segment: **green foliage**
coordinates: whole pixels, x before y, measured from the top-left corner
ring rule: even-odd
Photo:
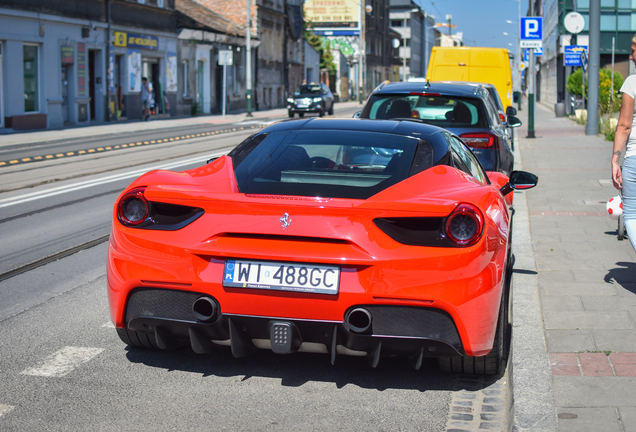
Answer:
[[[333,61],[334,60],[333,56],[331,52],[329,43],[321,37],[313,33],[312,29],[307,27],[305,34],[305,38],[320,55],[320,68],[328,70],[330,75],[336,75],[336,66]]]
[[[620,73],[614,71],[614,92],[612,100],[612,104],[610,107],[610,98],[612,74],[611,70],[607,69],[601,69],[599,75],[599,106],[601,113],[607,113],[616,112],[620,110],[621,95],[619,91],[623,84],[624,79]],[[575,72],[570,75],[567,82],[567,89],[569,93],[580,97],[582,93],[582,68],[578,68]],[[588,83],[586,79],[585,86],[585,96],[587,100]]]

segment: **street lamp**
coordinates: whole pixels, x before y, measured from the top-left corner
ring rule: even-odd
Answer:
[[[402,49],[403,57],[403,82],[407,82],[406,63],[406,40],[407,26],[406,22],[408,17],[410,19],[412,13],[419,12],[419,8],[414,8],[409,11],[405,12],[403,18],[403,29],[402,33],[403,37],[403,51]],[[409,35],[409,39],[410,37],[412,35]]]

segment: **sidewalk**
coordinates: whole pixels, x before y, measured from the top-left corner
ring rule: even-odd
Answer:
[[[180,118],[161,119],[147,121],[115,122],[96,125],[77,127],[71,127],[59,130],[47,130],[4,133],[0,132],[0,147],[13,145],[48,142],[86,137],[104,136],[126,132],[134,132],[175,128],[180,128],[190,126],[198,126],[208,124],[233,124],[240,123],[244,124],[257,123],[275,119],[288,118],[286,107],[268,110],[252,112],[253,117],[247,117],[245,112],[237,114],[228,114],[224,117],[220,114]],[[335,116],[339,115],[339,110],[348,109],[359,109],[363,107],[356,101],[338,103],[334,105]]]
[[[531,255],[534,251],[534,263],[523,262],[523,236],[519,239],[515,217],[514,245],[516,258],[513,294],[513,378],[515,430],[552,430],[556,427],[561,431],[636,431],[636,255],[628,240],[617,241],[617,222],[610,219],[605,210],[605,201],[618,194],[611,184],[610,163],[612,144],[600,136],[585,136],[585,127],[565,118],[556,118],[554,113],[538,103],[535,112],[535,139],[527,139],[527,109],[518,113],[525,125],[518,130],[521,168],[539,175],[539,186],[514,199],[518,214],[527,201]],[[526,334],[533,332],[535,324],[542,330],[545,340],[534,345],[536,358],[524,358],[531,351]],[[531,307],[534,293],[539,304],[539,315],[535,323],[518,300],[527,300]],[[554,404],[539,409],[527,395],[541,389],[543,381],[548,384],[547,391],[540,390],[539,400]],[[543,380],[546,371],[549,377]]]

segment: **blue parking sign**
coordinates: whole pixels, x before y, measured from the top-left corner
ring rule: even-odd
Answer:
[[[520,40],[535,40],[540,41],[543,39],[542,32],[542,17],[523,17],[520,21]]]

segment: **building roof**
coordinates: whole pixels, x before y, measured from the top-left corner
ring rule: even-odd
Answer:
[[[175,0],[175,9],[192,20],[200,24],[197,28],[202,29],[206,27],[211,30],[229,35],[233,35],[245,37],[246,35],[244,25],[240,25],[233,20],[224,17],[207,6],[206,3],[213,3],[211,2],[188,0]]]

